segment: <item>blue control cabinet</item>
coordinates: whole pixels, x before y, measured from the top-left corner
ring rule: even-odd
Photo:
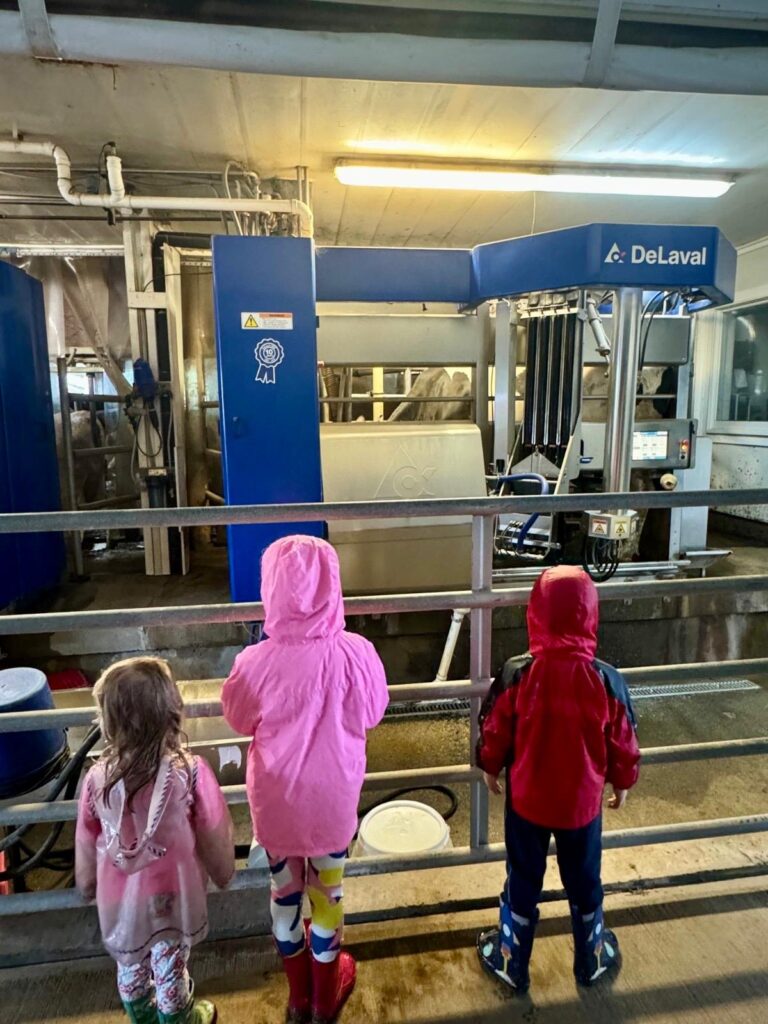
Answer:
[[[42,287],[39,281],[17,268],[0,261],[0,511],[17,513],[60,510],[61,505]],[[59,583],[65,564],[65,551],[62,534],[0,534],[0,609]]]
[[[295,238],[217,236],[213,241],[214,294],[220,402],[220,425],[225,496],[229,505],[311,502],[322,501],[317,374],[314,250],[312,240]],[[322,537],[325,524],[295,524],[262,524],[228,527],[228,539],[231,595],[234,601],[258,601],[260,594],[260,562],[264,549],[278,537],[298,532]]]

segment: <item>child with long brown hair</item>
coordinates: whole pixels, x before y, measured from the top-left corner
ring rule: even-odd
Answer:
[[[235,869],[232,820],[213,772],[204,760],[188,752],[182,730],[183,702],[168,662],[151,656],[118,661],[105,671],[94,688],[105,746],[100,758],[87,774],[80,796],[76,836],[76,883],[85,900],[96,899],[103,942],[118,966],[118,988],[125,1012],[134,1024],[214,1024],[217,1011],[211,1002],[195,1000],[187,966],[191,946],[204,938],[208,929],[206,888],[209,876],[220,889],[227,886]]]

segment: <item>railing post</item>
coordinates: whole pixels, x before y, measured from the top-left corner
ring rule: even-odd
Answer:
[[[474,593],[490,591],[492,586],[493,542],[493,529],[494,521],[492,517],[474,516],[472,522],[472,589]],[[475,685],[489,679],[491,663],[492,609],[481,608],[471,610],[470,623],[470,682]],[[488,844],[488,792],[481,781],[473,781],[470,785],[470,847],[475,848]],[[470,748],[470,763],[474,764],[474,753],[478,735],[478,720],[482,698],[472,698],[470,702],[471,712]]]
[[[56,358],[59,389],[64,476],[61,482],[62,497],[68,509],[74,511],[78,510],[71,419],[67,375],[67,360],[63,355]],[[71,548],[74,574],[80,579],[84,574],[84,561],[82,549],[82,534],[77,531],[70,531],[68,537]]]

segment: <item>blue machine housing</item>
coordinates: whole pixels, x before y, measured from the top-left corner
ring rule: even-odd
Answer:
[[[311,239],[219,236],[213,239],[214,306],[216,319],[220,406],[220,426],[225,494],[228,505],[313,502],[322,501],[317,374],[314,252]],[[228,527],[230,586],[234,601],[258,600],[260,591],[262,551],[273,541],[298,529],[281,523]],[[325,532],[324,524],[301,524],[300,532],[320,536]]]
[[[61,505],[42,286],[40,282],[16,267],[0,261],[0,512],[16,513],[60,510]],[[59,583],[65,564],[65,551],[62,534],[57,533],[42,534],[0,534],[0,609]]]
[[[734,248],[715,227],[607,224],[595,224],[482,245],[471,250],[344,247],[317,248],[308,239],[216,236],[213,243],[214,292],[220,389],[222,449],[226,499],[230,505],[322,501],[317,383],[316,301],[399,302],[446,302],[469,308],[490,299],[582,287],[685,291],[698,307],[732,301],[734,291],[736,256]],[[322,535],[323,524],[233,526],[229,531],[230,581],[234,601],[258,600],[260,592],[260,561],[264,548],[275,538],[295,531]]]

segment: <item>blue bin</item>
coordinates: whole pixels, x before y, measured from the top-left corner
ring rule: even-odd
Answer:
[[[68,755],[66,735],[62,729],[43,729],[38,731],[9,733],[0,733],[0,800],[28,792],[43,785],[55,776]],[[41,711],[55,708],[53,698],[46,676],[36,669],[23,667],[0,670],[0,713]]]

